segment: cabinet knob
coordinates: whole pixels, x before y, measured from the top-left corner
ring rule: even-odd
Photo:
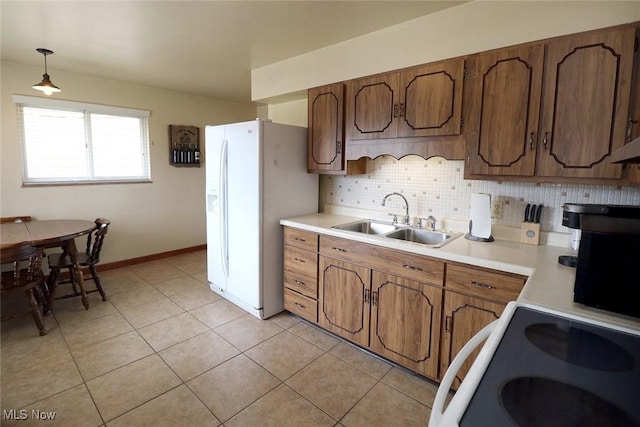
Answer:
[[[445,332],[451,332],[452,328],[451,327],[452,319],[453,321],[452,316],[445,316]]]
[[[535,134],[532,130],[532,132],[530,132],[529,144],[530,150],[533,150],[533,147]]]
[[[474,286],[481,287],[487,289],[493,289],[493,286],[483,283],[475,281],[470,281],[470,284]]]
[[[626,143],[632,142],[630,141],[634,138],[632,138],[632,132],[634,124],[636,124],[640,121],[639,120],[635,120],[631,118],[628,121],[627,129],[626,134]]]
[[[403,264],[403,268],[407,268],[408,269],[418,271],[423,271],[423,269],[419,267],[412,266],[407,264]]]
[[[544,132],[543,143],[543,150],[545,150],[545,152],[547,148],[548,136],[548,131],[546,131]]]

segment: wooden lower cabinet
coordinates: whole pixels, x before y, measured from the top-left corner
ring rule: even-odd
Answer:
[[[440,353],[440,380],[444,375],[448,366],[464,345],[478,332],[485,326],[500,317],[507,304],[486,300],[449,291],[445,291],[443,311],[443,322],[442,343]],[[471,366],[479,350],[480,346],[467,359],[458,372],[452,388],[457,388]]]
[[[438,374],[438,348],[440,340],[440,325],[442,302],[442,287],[424,283],[408,278],[374,270],[369,267],[321,255],[319,259],[319,299],[318,322],[320,326],[336,334],[421,374],[436,379]],[[424,272],[425,279],[432,277],[430,272]],[[443,263],[436,263],[441,269]],[[413,275],[414,270],[406,270]]]
[[[438,372],[438,353],[442,299],[442,288],[379,272],[372,271],[370,348],[375,352],[426,376],[436,379]]]
[[[369,346],[370,295],[371,277],[370,269],[364,267],[323,256],[320,256],[319,267],[319,282],[320,306],[318,322],[321,326],[336,334],[363,346]]]
[[[455,356],[466,343],[487,324],[500,317],[508,301],[516,299],[526,280],[526,276],[458,263],[446,263],[437,259],[346,239],[285,229],[284,264],[284,301],[286,309],[337,335],[428,378],[441,379]],[[457,388],[469,369],[479,349],[467,359],[452,387]]]
[[[284,309],[315,323],[317,322],[318,302],[317,276],[318,242],[318,235],[305,231],[289,227],[285,227],[283,231],[284,243],[283,249]]]

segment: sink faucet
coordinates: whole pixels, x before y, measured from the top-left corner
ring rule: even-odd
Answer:
[[[395,192],[386,195],[383,199],[381,205],[385,206],[386,201],[390,196],[395,195],[399,196],[400,197],[404,200],[405,205],[406,213],[404,217],[404,223],[408,225],[410,224],[409,209],[408,202],[406,198],[402,194]],[[394,216],[396,219],[395,214]]]

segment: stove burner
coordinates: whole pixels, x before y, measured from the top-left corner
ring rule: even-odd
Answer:
[[[591,332],[572,326],[562,326],[551,323],[536,323],[525,328],[525,334],[528,340],[541,350],[550,355],[566,362],[589,369],[611,372],[621,372],[633,369],[634,365],[634,360],[632,355],[619,345],[608,339]]]
[[[639,427],[640,423],[622,410],[610,402],[590,392],[577,387],[550,379],[535,377],[520,377],[508,381],[501,389],[500,396],[503,407],[518,427],[564,427],[568,426],[591,427]]]

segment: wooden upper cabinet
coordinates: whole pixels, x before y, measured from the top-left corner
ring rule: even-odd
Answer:
[[[399,97],[398,80],[399,75],[397,72],[364,78],[349,82],[348,95],[347,120],[348,126],[347,130],[352,140],[365,139],[394,138],[397,134],[397,124]]]
[[[344,83],[338,83],[308,90],[308,140],[307,169],[309,173],[352,175],[366,173],[366,158],[345,161],[344,114]]]
[[[592,178],[620,178],[622,166],[608,163],[607,158],[611,153],[624,144],[627,123],[635,38],[635,27],[615,30],[605,30],[587,35],[564,38],[548,43],[545,71],[540,130],[537,167],[537,176],[587,177]]]
[[[342,171],[344,167],[344,142],[343,119],[344,87],[343,83],[340,83],[308,90],[308,172],[329,171]]]
[[[460,134],[463,89],[464,59],[456,59],[350,81],[347,86],[346,131],[350,140],[367,140],[448,135],[456,135]]]
[[[465,118],[465,133],[467,141],[467,173],[486,175],[514,175],[533,176],[535,167],[536,138],[537,134],[544,55],[544,45],[530,46],[506,49],[473,56],[467,62],[468,75],[465,90],[466,113]]]
[[[460,134],[464,71],[464,59],[453,60],[409,69],[402,72],[400,76],[400,94],[398,136],[402,137],[423,136],[455,135]]]

